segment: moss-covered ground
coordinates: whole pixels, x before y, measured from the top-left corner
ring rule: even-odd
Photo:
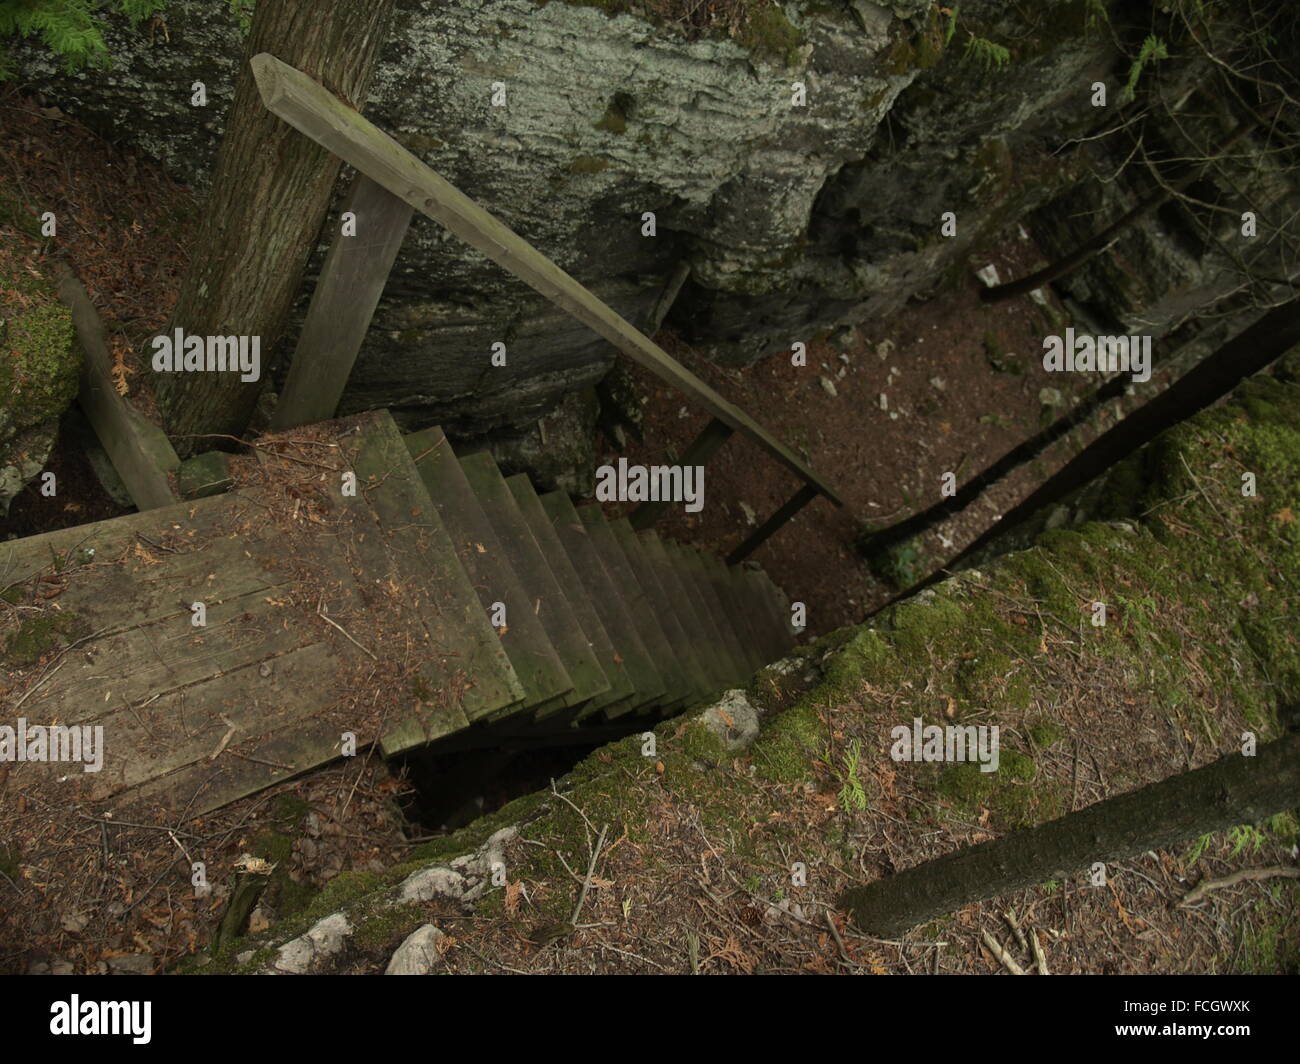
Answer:
[[[1246,383],[1232,402],[1172,431],[1114,471],[1102,504],[1111,520],[1046,534],[1035,548],[1001,558],[800,651],[789,666],[760,672],[748,693],[765,718],[755,745],[734,756],[692,716],[659,724],[652,757],[638,735],[598,750],[549,791],[526,796],[456,834],[412,850],[410,861],[379,872],[340,876],[309,906],[258,942],[237,944],[198,970],[230,970],[239,951],[255,949],[242,970],[256,970],[278,944],[343,906],[360,929],[337,965],[345,971],[379,971],[403,936],[431,919],[452,938],[442,960],[448,971],[829,972],[992,971],[999,966],[978,943],[986,929],[1016,953],[1005,912],[1039,939],[1051,972],[1294,971],[1298,933],[1295,881],[1250,883],[1219,891],[1186,910],[1173,905],[1196,883],[1244,866],[1283,863],[1297,840],[1297,819],[1290,814],[1111,865],[1106,887],[1092,887],[1086,873],[954,913],[889,944],[860,937],[832,906],[842,888],[1050,818],[1235,752],[1247,730],[1265,742],[1279,731],[1278,706],[1300,701],[1300,644],[1295,623],[1300,584],[1300,382],[1285,371]],[[508,853],[507,881],[469,910],[450,901],[386,908],[383,891],[417,868],[469,852],[507,823],[520,826]],[[893,761],[891,730],[914,721],[1000,727],[999,771],[983,774],[976,765]],[[594,876],[573,931],[567,928],[584,872],[594,859]],[[1255,495],[1240,490],[1246,472],[1255,473]]]

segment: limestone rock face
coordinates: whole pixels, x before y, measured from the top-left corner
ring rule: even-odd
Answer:
[[[997,0],[970,0],[951,42],[937,5],[914,0],[886,3],[796,0],[764,7],[734,38],[716,30],[692,38],[641,13],[636,0],[603,0],[599,6],[551,0],[402,0],[377,71],[366,115],[638,325],[645,323],[674,268],[686,262],[691,273],[666,321],[719,359],[741,365],[842,320],[884,312],[933,287],[981,234],[1050,194],[1049,167],[1018,181],[1043,158],[1042,141],[1076,116],[1092,120],[1077,98],[1091,75],[1113,61],[1108,35],[1084,32],[1085,3],[1069,0],[1038,4],[1025,16]],[[613,349],[434,224],[417,217],[401,252],[345,397],[342,412],[384,405],[412,426],[439,420],[460,436],[527,426],[566,393],[599,381],[611,364]],[[202,185],[210,168],[242,54],[240,31],[226,4],[175,4],[166,11],[167,32],[114,25],[107,36],[115,67],[68,77],[35,48],[20,52],[25,82],[119,141],[133,141],[185,179]],[[1016,43],[1016,61],[988,74],[960,56],[960,41],[972,31]],[[945,210],[959,217],[955,238],[938,233]],[[491,347],[507,344],[506,367],[491,366]],[[190,105],[196,80],[206,87],[208,107]],[[646,213],[654,213],[655,236],[643,235]],[[331,214],[321,241],[337,229]]]

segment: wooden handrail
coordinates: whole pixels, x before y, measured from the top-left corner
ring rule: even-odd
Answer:
[[[356,111],[306,75],[265,52],[252,57],[251,65],[262,100],[268,110],[399,198],[438,223],[596,332],[633,360],[690,397],[724,425],[747,436],[810,487],[839,506],[844,505],[841,495],[748,415],[713,390],[554,263]]]

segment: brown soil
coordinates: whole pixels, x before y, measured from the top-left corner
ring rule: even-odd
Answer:
[[[858,329],[840,343],[808,339],[807,366],[794,367],[788,350],[774,352],[742,371],[715,366],[668,332],[657,337],[667,351],[801,455],[845,497],[844,509],[818,497],[752,555],[793,600],[807,603],[809,636],[862,621],[899,591],[873,576],[854,544],[864,527],[884,528],[940,502],[941,475],[953,471],[958,488],[1065,412],[1066,405],[1052,411],[1039,400],[1042,388],[1055,388],[1069,406],[1093,393],[1101,378],[1049,373],[1041,365],[1042,337],[1056,331],[1052,316],[1064,313],[1052,297],[1051,312],[1026,297],[989,306],[981,304],[973,276],[969,283]],[[735,435],[706,465],[704,510],[695,516],[673,507],[658,524],[661,533],[726,555],[800,488],[800,482],[747,439]],[[977,502],[924,536],[926,573],[942,567],[1075,453],[1076,447],[1106,426],[1094,424],[1051,446],[1038,461],[1022,467]],[[606,438],[601,460],[648,464],[674,462],[710,419],[652,375],[634,365],[630,370],[646,400],[643,438],[620,451]],[[1016,234],[990,251],[969,256],[972,270],[993,262],[1003,280],[1021,275],[1046,263],[1032,242]],[[634,509],[630,504],[609,504],[611,515]],[[1152,392],[1162,381],[1153,373]]]

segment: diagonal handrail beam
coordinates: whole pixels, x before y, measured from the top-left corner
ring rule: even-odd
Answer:
[[[265,108],[485,255],[615,346],[632,359],[694,400],[722,423],[753,440],[764,451],[837,506],[845,505],[840,494],[745,412],[725,399],[563,270],[355,110],[305,74],[264,52],[253,57],[250,64]]]

